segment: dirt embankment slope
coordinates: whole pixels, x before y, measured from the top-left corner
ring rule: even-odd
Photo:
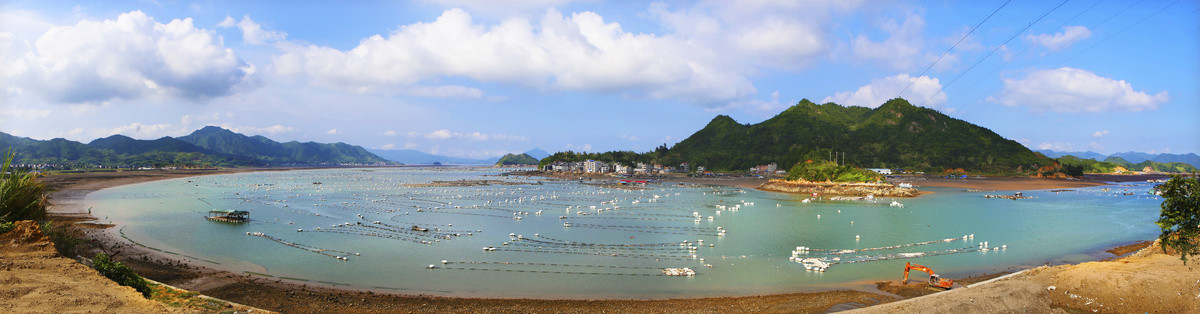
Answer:
[[[1200,262],[1200,258],[1192,258],[1185,266],[1177,255],[1163,254],[1160,246],[1156,243],[1128,257],[1116,260],[1036,268],[988,283],[862,309],[855,311],[870,313],[910,313],[914,312],[953,313],[1055,312],[1060,313],[1090,312],[1129,313],[1200,313]]]
[[[39,227],[32,221],[17,222],[16,229],[0,234],[0,312],[11,313],[99,312],[118,313],[180,312],[180,310],[167,307],[145,298],[133,288],[122,286],[104,277],[94,270],[72,259],[61,257],[50,242],[42,235]]]

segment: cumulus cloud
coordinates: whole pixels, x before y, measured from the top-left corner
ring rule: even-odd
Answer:
[[[395,144],[390,143],[388,144],[382,145],[380,148],[384,150],[393,150],[397,147],[396,146]]]
[[[51,27],[36,39],[36,44],[21,51],[9,48],[3,57],[16,64],[3,77],[7,85],[24,86],[53,101],[72,103],[101,102],[116,99],[132,99],[155,96],[178,97],[197,100],[228,95],[241,85],[251,82],[254,67],[236,56],[232,50],[224,47],[220,38],[211,31],[196,28],[191,19],[175,19],[166,24],[160,23],[139,10],[121,14],[114,20],[93,21],[85,20],[74,25]]]
[[[244,42],[252,44],[262,44],[284,40],[287,35],[285,32],[265,29],[259,23],[255,22],[247,15],[239,22],[235,23],[233,18],[228,16],[217,26],[222,27],[238,27],[242,32]]]
[[[839,92],[823,99],[821,103],[832,102],[847,106],[858,106],[872,108],[878,107],[888,100],[895,98],[897,94],[907,86],[911,85],[900,97],[909,100],[911,104],[936,107],[945,103],[947,99],[946,93],[941,92],[942,86],[937,78],[932,78],[927,76],[913,77],[907,74],[901,74],[875,80],[869,84],[861,87],[854,91]]]
[[[1062,32],[1047,34],[1027,34],[1023,39],[1031,44],[1040,45],[1048,49],[1056,51],[1069,46],[1078,41],[1089,38],[1092,33],[1087,27],[1081,26],[1065,26]]]
[[[1100,76],[1086,70],[1065,67],[1057,69],[1033,71],[1023,79],[1004,79],[1005,93],[998,97],[991,97],[987,100],[1009,106],[1024,105],[1036,111],[1073,112],[1109,112],[1155,110],[1160,104],[1169,100],[1168,94],[1165,90],[1152,95],[1147,93],[1134,90],[1131,84],[1125,81]]]
[[[566,16],[554,9],[548,10],[536,24],[522,19],[509,19],[492,26],[478,24],[462,9],[445,10],[434,22],[403,25],[387,36],[376,35],[362,40],[358,46],[348,51],[313,45],[292,48],[286,53],[272,58],[280,75],[305,74],[315,82],[361,91],[368,91],[399,85],[411,85],[444,77],[464,77],[485,82],[499,82],[520,84],[538,89],[618,93],[633,97],[657,99],[674,98],[707,104],[717,104],[751,95],[756,91],[748,79],[737,69],[729,66],[711,49],[671,35],[636,34],[624,31],[618,23],[608,23],[597,13],[583,12]],[[474,90],[457,88],[456,92],[478,93]]]
[[[383,132],[382,135],[389,136],[396,136],[398,133],[396,131],[392,130],[390,130]]]
[[[1103,131],[1098,131],[1094,132],[1092,136],[1095,138],[1100,138],[1105,136],[1110,132],[1107,130],[1101,130]]]
[[[336,129],[331,129],[325,132],[325,134],[330,135],[337,135],[342,133],[342,132],[335,128]]]

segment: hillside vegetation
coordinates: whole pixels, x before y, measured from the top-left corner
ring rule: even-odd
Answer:
[[[539,163],[537,159],[529,155],[524,153],[520,154],[510,154],[503,155],[498,162],[494,165],[535,165]]]
[[[720,171],[743,171],[755,165],[776,163],[785,169],[805,160],[828,160],[835,154],[841,154],[838,163],[859,168],[886,168],[933,172],[955,169],[977,172],[1009,173],[1028,172],[1053,163],[1051,159],[1033,152],[1015,141],[1003,138],[990,130],[943,114],[935,110],[911,105],[908,101],[897,97],[874,109],[854,106],[844,107],[834,103],[818,104],[805,100],[758,124],[742,124],[725,115],[716,116],[706,126],[670,148],[663,146],[646,153],[620,152],[594,153],[560,152],[542,160],[542,164],[557,161],[576,161],[588,159],[625,163],[638,162],[655,163],[674,166],[683,162]]]
[[[387,161],[359,147],[342,143],[326,144],[311,142],[302,143],[296,142],[279,143],[262,136],[251,137],[213,126],[208,126],[189,135],[176,138],[166,137],[154,140],[136,140],[120,134],[98,139],[86,144],[60,138],[43,141],[14,136],[0,132],[0,150],[11,149],[17,151],[13,163],[26,164],[50,164],[83,167],[99,166],[112,167],[147,166],[259,166],[297,164],[302,165],[356,163],[379,163]]]

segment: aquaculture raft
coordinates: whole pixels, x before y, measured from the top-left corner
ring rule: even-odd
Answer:
[[[232,210],[212,210],[206,218],[207,220],[211,221],[229,223],[245,223],[250,220],[248,217],[249,213],[248,211]]]

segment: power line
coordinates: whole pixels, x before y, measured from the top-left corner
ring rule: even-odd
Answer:
[[[1021,31],[1016,32],[1001,44],[996,46],[996,48],[992,49],[988,54],[981,58],[965,70],[959,73],[955,78],[945,85],[940,88],[938,92],[933,94],[934,95],[944,92],[944,90],[970,71],[992,55],[999,49],[1028,29],[1035,24],[1043,19],[1051,13],[1071,0],[1065,0],[1049,10],[1020,30]],[[926,97],[920,106],[923,106],[931,97]]]
[[[1121,33],[1139,24],[1164,11],[1183,0],[1177,0],[1141,19],[1112,34],[1074,55],[1058,63],[1053,67],[1058,67],[1086,52]],[[1015,88],[1008,91],[996,99],[1001,99],[1007,96],[1021,87],[1031,80],[1027,79]],[[1044,75],[1045,71],[1040,73]]]
[[[917,77],[921,77],[951,51],[967,38],[983,24],[996,14],[1000,10],[1012,1],[1008,0],[982,20],[977,24],[953,45],[945,51],[934,61],[921,72]],[[906,87],[897,94],[896,98],[898,98],[913,85],[914,81],[910,80]]]
[[[955,96],[950,98],[946,103],[953,103],[953,100],[959,98],[958,95],[962,95],[994,73],[995,73],[1021,56],[1032,48],[1045,42],[1050,37],[1042,37],[1035,43],[1027,46],[1022,50],[1014,55],[1011,59],[1005,61],[991,71],[977,79],[960,93]],[[1055,28],[1053,30],[1062,29],[1076,19],[1097,6],[1104,1],[1096,1],[1095,3],[1081,11]],[[1064,48],[1069,45],[1064,45],[1055,48],[1050,52],[1034,63],[1039,62],[1046,57]],[[1071,37],[1068,41],[1073,41],[1082,36],[1082,32]],[[1094,25],[1091,30],[1109,20],[1108,19],[1098,24]],[[1020,73],[1033,66],[1031,65],[1016,73]],[[1110,15],[1109,19],[1113,18]]]
[[[1117,16],[1122,16],[1125,12],[1143,2],[1145,0],[1139,0],[1110,15],[1106,18],[1098,23],[1094,24],[1090,29],[1098,29],[1100,26],[1105,24]],[[1026,73],[1036,65],[1044,60],[1051,55],[1053,55],[1069,46],[1065,45],[1064,46],[1060,46],[1054,49],[1015,73]],[[1003,86],[1003,80],[1002,80],[982,94],[979,95],[985,95],[990,94]],[[1073,40],[1083,34],[1077,34],[1071,39]],[[1018,74],[1014,74],[1008,77],[1012,78]],[[977,96],[976,98],[983,97],[981,96]],[[1024,82],[1020,85],[1023,86]]]

